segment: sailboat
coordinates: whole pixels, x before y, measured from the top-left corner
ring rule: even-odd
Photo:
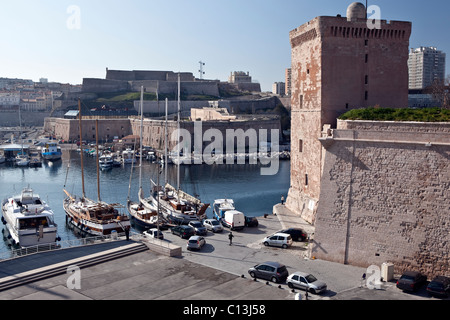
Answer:
[[[142,157],[141,155],[139,165],[140,169],[139,174],[139,190],[138,194],[139,198],[139,202],[137,203],[131,201],[128,194],[127,205],[128,211],[131,218],[135,224],[144,229],[157,228],[160,222],[158,211],[158,207],[148,202],[144,199],[142,185]],[[141,87],[141,93],[140,110],[141,114],[140,133],[140,149],[142,153],[143,147],[143,141],[142,137],[143,125],[143,87]],[[130,177],[129,192],[131,187],[131,182],[132,172]],[[134,168],[133,162],[131,170]]]
[[[24,167],[29,166],[30,162],[30,158],[29,157],[24,151],[23,139],[22,134],[22,127],[21,116],[20,105],[19,107],[19,118],[20,128],[21,148],[21,153],[18,154],[15,158],[15,164],[20,167]]]
[[[97,160],[97,179],[98,201],[91,200],[85,196],[84,175],[83,152],[80,153],[81,161],[82,183],[82,197],[73,196],[65,190],[64,191],[67,197],[64,199],[63,206],[66,213],[66,222],[77,228],[83,233],[95,236],[109,235],[114,231],[118,233],[129,229],[131,225],[128,216],[120,213],[118,209],[124,207],[120,204],[111,204],[101,201],[100,196],[99,173],[99,164]],[[79,99],[79,123],[80,137],[82,137],[82,125],[81,102]],[[97,131],[96,136],[98,141],[98,124],[96,127]],[[97,143],[97,156],[98,154],[98,142]]]
[[[160,190],[159,186],[156,187],[151,198],[152,205],[158,205],[163,216],[169,223],[174,225],[187,224],[192,221],[201,221],[206,219],[206,211],[210,204],[204,204],[197,198],[188,194],[180,189],[180,161],[177,162],[177,186],[176,188],[170,185],[167,181],[167,169],[166,174],[164,190]],[[178,115],[177,119],[178,129],[178,142],[180,141],[180,126],[181,110],[180,87],[180,75],[178,75]],[[167,144],[168,138],[166,125],[166,132],[165,160],[165,164],[167,164]],[[180,154],[180,144],[178,143],[178,149],[177,151],[179,161]],[[166,108],[166,124],[167,122],[167,106]]]

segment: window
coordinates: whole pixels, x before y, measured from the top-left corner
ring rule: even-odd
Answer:
[[[365,91],[365,99],[367,102],[368,98],[368,91]]]
[[[365,42],[365,46],[368,46],[368,40],[366,38]]]
[[[349,103],[346,103],[346,109],[350,108],[349,107]]]
[[[365,78],[365,83],[367,86],[368,82],[368,75],[366,75]]]
[[[303,152],[303,141],[301,138],[299,141],[299,152]]]
[[[308,178],[308,174],[305,174],[305,186],[308,186],[309,183]]]
[[[300,95],[300,108],[303,108],[303,95]]]
[[[365,57],[365,63],[368,63],[368,54],[366,54]]]

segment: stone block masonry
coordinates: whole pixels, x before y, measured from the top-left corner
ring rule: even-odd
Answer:
[[[321,191],[316,220],[315,246],[312,255],[322,259],[365,267],[374,264],[379,266],[384,262],[394,262],[396,274],[408,270],[416,270],[424,272],[430,278],[436,275],[450,275],[450,123],[431,124],[427,123],[378,122],[364,121],[339,121],[337,130],[332,131],[331,135],[320,139],[325,151],[325,158],[321,183]]]

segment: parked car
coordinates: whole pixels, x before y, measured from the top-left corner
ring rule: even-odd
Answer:
[[[200,221],[192,221],[187,224],[193,228],[194,228],[195,232],[196,235],[200,235],[203,236],[207,234],[207,230],[206,229]]]
[[[190,250],[199,250],[206,244],[206,240],[201,236],[191,236],[188,241],[187,244],[187,249]]]
[[[183,225],[179,225],[181,226],[176,226],[171,228],[171,230],[172,234],[177,235],[184,239],[187,239],[195,235],[195,230],[191,226]]]
[[[206,229],[211,231],[214,233],[221,232],[223,231],[223,227],[220,222],[215,219],[206,219],[203,224]]]
[[[327,285],[323,282],[316,279],[313,275],[306,273],[296,272],[288,276],[287,281],[289,288],[298,288],[310,292],[314,294],[318,294],[323,292],[327,290]]]
[[[251,217],[245,216],[245,226],[248,227],[256,227],[260,224],[259,223],[256,217]]]
[[[294,242],[295,241],[299,241],[304,242],[308,237],[307,233],[303,230],[299,228],[291,228],[287,229],[279,231],[279,233],[283,233],[290,234]]]
[[[291,246],[293,242],[292,238],[289,234],[281,233],[276,233],[272,235],[265,238],[264,237],[263,244],[266,246],[276,246],[285,249]]]
[[[416,291],[422,286],[425,284],[427,279],[426,276],[419,272],[413,271],[407,271],[403,273],[401,277],[397,282],[396,287],[404,291]]]
[[[450,278],[443,276],[437,276],[429,283],[427,287],[427,291],[431,296],[444,297],[448,297],[450,294]]]
[[[164,238],[164,236],[162,232],[160,230],[159,233],[157,228],[153,228],[148,230],[147,230],[142,233],[148,237],[157,239],[155,238],[157,238],[161,240],[165,239]]]
[[[285,281],[289,275],[286,266],[277,262],[266,262],[256,265],[248,270],[249,273],[252,278],[259,278],[271,281],[277,283]]]

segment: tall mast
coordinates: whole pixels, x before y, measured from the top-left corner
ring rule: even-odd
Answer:
[[[81,161],[82,187],[82,194],[83,198],[85,198],[85,194],[84,175],[84,171],[83,154],[82,143],[83,139],[82,132],[82,121],[81,104],[81,100],[79,99],[78,98],[79,117],[79,124],[80,142],[80,148],[81,150],[80,155]]]
[[[140,163],[139,182],[139,192],[141,192],[142,186],[142,159],[143,139],[143,102],[144,88],[145,87],[141,86],[140,111],[141,115],[140,124]]]
[[[164,158],[165,170],[165,178],[164,189],[167,184],[168,180],[167,181],[168,161],[168,117],[168,98],[166,98],[165,101],[165,145],[165,149],[164,153],[165,159]]]
[[[181,190],[180,189],[180,128],[181,108],[181,100],[180,93],[181,89],[180,78],[180,73],[178,73],[178,107],[177,126],[177,135],[178,133],[177,140],[177,152],[178,156],[177,165],[177,191]]]
[[[100,186],[99,165],[99,149],[98,130],[98,120],[97,118],[95,122],[96,124],[96,154],[97,162],[96,160],[97,166],[97,187],[98,201],[101,202],[100,190]]]

